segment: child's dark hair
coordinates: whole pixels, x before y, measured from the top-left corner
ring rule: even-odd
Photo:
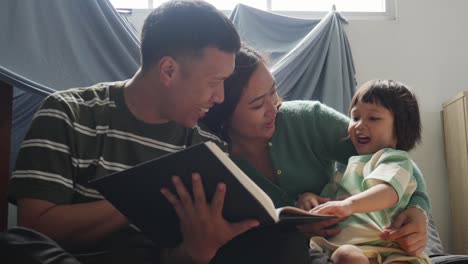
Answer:
[[[421,124],[418,103],[415,94],[403,84],[399,82],[391,80],[374,80],[366,83],[359,88],[354,95],[351,102],[350,111],[358,102],[371,103],[378,103],[393,113],[394,117],[394,127],[397,140],[397,144],[396,149],[408,151],[414,148],[416,144],[421,142]]]

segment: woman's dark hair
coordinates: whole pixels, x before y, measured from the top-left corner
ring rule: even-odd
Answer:
[[[350,107],[350,111],[358,102],[371,103],[376,103],[380,104],[393,113],[394,117],[394,127],[397,140],[397,144],[396,149],[408,151],[414,148],[416,144],[421,142],[421,124],[418,103],[415,94],[403,84],[399,82],[391,80],[374,80],[366,83],[357,90],[352,99]]]
[[[141,41],[141,66],[143,71],[147,71],[164,56],[201,56],[204,48],[211,47],[216,48],[229,53],[236,53],[240,47],[240,38],[232,22],[222,13],[210,4],[203,1],[193,0],[174,0],[165,3],[152,11],[145,20],[142,30]]]
[[[227,125],[239,101],[248,82],[252,75],[258,67],[259,63],[266,63],[266,59],[257,51],[243,43],[240,49],[236,54],[235,63],[235,69],[232,75],[224,81],[225,95],[225,100],[220,104],[213,106],[201,121],[213,132],[221,136],[223,140],[230,143]]]

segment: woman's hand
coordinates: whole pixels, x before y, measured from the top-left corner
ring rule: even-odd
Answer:
[[[394,240],[398,242],[402,249],[408,253],[408,254],[417,256],[422,254],[427,242],[427,217],[423,210],[415,207],[408,208],[397,216],[389,227],[384,230],[381,238],[385,240]]]
[[[298,225],[297,228],[308,238],[310,238],[314,236],[318,236],[325,237],[325,238],[334,236],[340,233],[341,229],[337,227],[337,224],[343,220],[345,220],[342,218],[335,218],[331,219],[319,222],[301,225]]]
[[[304,210],[308,211],[319,205],[329,201],[331,200],[328,198],[320,197],[320,196],[313,193],[312,193],[307,192],[300,195],[296,203],[296,207],[300,208]]]
[[[230,223],[223,218],[222,213],[226,188],[225,184],[219,184],[210,205],[207,203],[203,186],[200,175],[196,173],[192,174],[193,194],[193,199],[178,176],[174,176],[172,180],[177,192],[178,197],[165,188],[161,189],[161,192],[173,206],[180,220],[180,225],[183,238],[182,244],[178,247],[177,252],[187,255],[194,263],[208,263],[215,255],[219,248],[236,236],[260,224],[255,220],[247,220],[235,223]]]

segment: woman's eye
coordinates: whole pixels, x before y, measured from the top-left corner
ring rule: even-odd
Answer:
[[[352,120],[356,122],[359,121],[359,117],[352,117]]]
[[[372,121],[376,121],[381,119],[378,117],[372,117],[368,118]]]
[[[260,109],[263,105],[264,104],[259,104],[261,105],[251,107],[255,110],[256,110]]]

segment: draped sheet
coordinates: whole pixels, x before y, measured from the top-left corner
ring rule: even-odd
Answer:
[[[354,92],[356,84],[355,77],[355,70],[349,43],[343,28],[346,21],[338,12],[332,10],[322,19],[302,19],[283,16],[253,8],[245,5],[239,4],[230,16],[243,40],[256,49],[269,53],[271,61],[270,67],[276,80],[279,94],[286,100],[294,100],[301,99],[318,100],[342,112],[347,113],[350,100]]]
[[[73,1],[51,0],[5,0],[0,2],[0,21],[3,31],[0,37],[0,78],[14,84],[12,141],[11,146],[12,153],[11,160],[13,165],[19,147],[29,126],[34,113],[43,98],[52,92],[71,88],[91,85],[99,82],[120,80],[130,78],[139,66],[139,37],[125,19],[117,13],[108,0],[87,0]],[[312,99],[319,100],[343,112],[347,111],[348,104],[355,86],[353,65],[348,41],[342,27],[345,20],[337,13],[332,11],[323,19],[300,19],[282,16],[262,11],[243,5],[238,5],[230,16],[243,39],[259,50],[271,52],[272,70],[278,84],[279,93],[287,100],[298,99]]]
[[[111,81],[130,78],[139,66],[139,39],[134,30],[117,12],[108,0],[87,0],[73,1],[51,0],[1,0],[0,5],[0,23],[2,30],[0,37],[0,78],[14,85],[11,154],[11,160],[13,165],[18,149],[30,124],[33,115],[43,98],[54,91],[75,87],[85,86],[104,81]]]

